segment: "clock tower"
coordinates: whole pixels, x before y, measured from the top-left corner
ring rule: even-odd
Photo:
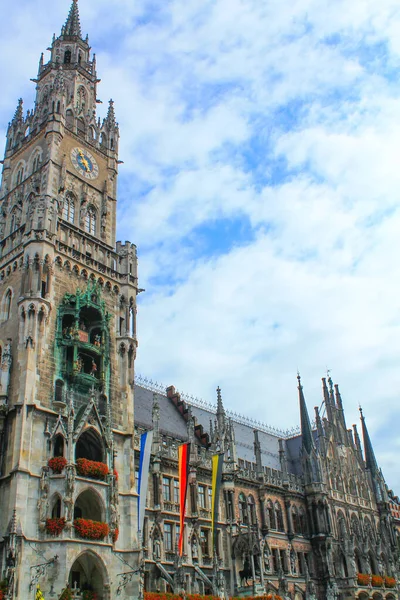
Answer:
[[[116,574],[134,571],[138,561],[134,456],[134,407],[133,386],[136,349],[136,298],[138,291],[136,247],[129,242],[116,242],[116,217],[119,131],[112,100],[103,122],[96,116],[98,80],[95,55],[91,53],[88,37],[82,36],[77,0],[73,0],[65,25],[58,37],[53,37],[48,61],[41,54],[37,77],[35,106],[24,114],[22,99],[8,127],[0,195],[0,580],[9,599],[33,599],[38,583],[45,597],[59,597],[66,587],[72,588],[73,598],[81,598],[85,591],[103,600],[115,597],[119,580]],[[137,576],[122,587],[121,599],[137,597]]]

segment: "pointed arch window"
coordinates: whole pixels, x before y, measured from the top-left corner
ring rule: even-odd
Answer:
[[[249,495],[248,500],[248,504],[250,520],[250,524],[252,525],[256,525],[256,507],[254,497],[251,495]]]
[[[271,500],[268,500],[266,506],[267,518],[267,522],[269,529],[276,530],[276,523],[275,512],[273,504]]]
[[[16,184],[17,186],[21,184],[23,180],[24,176],[24,170],[22,165],[18,168],[16,176]]]
[[[71,62],[72,57],[71,50],[66,50],[64,54],[64,64],[70,64]]]
[[[74,118],[72,110],[68,109],[66,112],[66,127],[67,129],[72,131],[73,130]]]
[[[283,532],[284,530],[284,524],[283,517],[282,508],[279,502],[275,502],[275,510],[276,518],[277,530]]]
[[[33,159],[32,166],[32,173],[36,172],[39,168],[41,163],[41,157],[40,152],[37,152],[34,157]]]
[[[77,124],[77,131],[78,135],[85,136],[86,130],[85,123],[83,119],[78,119]]]
[[[242,524],[248,524],[247,503],[245,495],[241,492],[239,495],[239,519]]]
[[[75,202],[73,197],[71,194],[67,194],[65,200],[63,210],[63,219],[71,223],[74,223],[75,213]]]
[[[90,234],[94,236],[96,235],[97,223],[97,216],[94,207],[90,206],[88,209],[86,217],[85,226],[85,230]]]
[[[5,296],[4,305],[4,320],[9,320],[11,315],[12,294],[11,290],[8,290]]]
[[[296,506],[293,506],[292,511],[292,516],[293,532],[297,534],[301,532],[301,528],[300,527],[298,510]]]

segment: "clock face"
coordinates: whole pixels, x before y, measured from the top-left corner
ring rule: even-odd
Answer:
[[[99,173],[99,169],[95,159],[88,151],[80,148],[74,148],[71,152],[71,159],[72,163],[77,171],[83,176],[87,179],[96,179]]]

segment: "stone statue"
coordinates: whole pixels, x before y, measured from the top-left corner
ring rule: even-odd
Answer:
[[[197,560],[198,558],[198,554],[197,539],[195,535],[192,538],[191,548],[192,554],[192,558],[193,560]]]
[[[326,600],[337,600],[338,596],[338,590],[337,585],[334,581],[330,581],[327,586],[326,593]]]
[[[154,560],[158,561],[161,560],[161,545],[160,541],[157,536],[157,538],[154,538],[153,543],[153,556]]]

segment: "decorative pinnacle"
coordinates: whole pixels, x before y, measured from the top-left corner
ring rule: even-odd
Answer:
[[[114,107],[114,102],[111,98],[109,101],[109,106],[107,115],[106,119],[108,122],[109,126],[115,126],[116,122]]]
[[[18,104],[14,115],[13,120],[20,121],[24,120],[23,119],[23,100],[21,97],[18,101]]]

